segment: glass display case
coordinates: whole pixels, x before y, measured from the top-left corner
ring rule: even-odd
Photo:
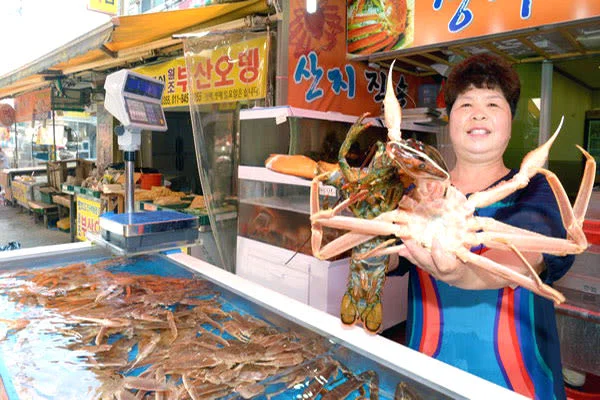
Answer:
[[[310,180],[274,172],[262,167],[240,166],[238,171],[239,187],[239,211],[238,234],[243,237],[259,241],[290,250],[312,256],[310,241],[311,236],[309,203],[310,191]],[[336,187],[324,185],[321,189],[320,204],[331,205],[337,201],[338,193]],[[340,235],[340,230],[324,229],[324,242],[328,242]],[[348,257],[349,251],[337,257],[337,259]]]
[[[240,166],[264,166],[266,161],[270,154],[301,154],[318,161],[337,162],[339,149],[350,127],[358,118],[334,112],[323,112],[308,110],[285,106],[281,107],[245,109],[240,111]],[[385,141],[387,137],[387,132],[383,125],[382,121],[376,118],[369,118],[364,121],[369,122],[373,125],[363,133],[352,147],[347,157],[351,165],[360,166],[372,145],[378,140]]]
[[[344,398],[409,399],[523,398],[517,394],[376,335],[371,335],[358,328],[342,328],[338,319],[185,254],[149,254],[126,258],[115,258],[86,243],[43,247],[0,253],[0,318],[5,321],[0,342],[0,397],[12,400],[30,398],[83,398],[124,397],[149,398],[177,393],[195,398],[238,399]]]
[[[337,113],[320,112],[289,107],[275,107],[240,110],[240,165],[238,170],[239,190],[239,209],[238,236],[265,243],[298,253],[313,255],[310,246],[310,227],[309,212],[310,180],[273,172],[265,168],[265,161],[272,154],[299,154],[307,156],[316,161],[337,162],[339,149],[350,127],[358,118]],[[351,147],[347,158],[352,166],[360,166],[376,141],[385,141],[387,133],[378,119],[369,119],[371,125]],[[340,196],[333,186],[322,186],[320,190],[322,205],[332,206]],[[335,230],[325,230],[325,242],[339,236],[340,232]],[[238,258],[237,268],[244,268],[244,260]],[[348,253],[337,258],[348,257]]]

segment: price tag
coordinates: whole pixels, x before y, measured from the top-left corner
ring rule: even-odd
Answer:
[[[328,185],[319,185],[319,195],[323,196],[338,197],[337,190],[334,186]]]
[[[285,123],[287,119],[287,116],[283,115],[278,115],[275,120],[277,125]]]

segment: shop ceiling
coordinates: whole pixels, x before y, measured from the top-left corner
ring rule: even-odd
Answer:
[[[357,58],[376,64],[388,67],[393,59],[397,60],[394,67],[400,71],[419,76],[444,75],[454,64],[471,55],[483,52],[492,52],[500,55],[513,63],[534,63],[551,60],[555,70],[591,90],[600,90],[600,17],[564,24],[548,26],[494,35],[447,44],[432,45],[426,48],[401,50],[379,54],[374,54]]]
[[[237,21],[245,21],[249,27],[252,23],[251,16],[269,12],[268,0],[247,0],[238,2],[218,4],[203,7],[163,12],[117,17],[46,55],[18,69],[0,77],[0,99],[14,96],[49,85],[54,81],[60,80],[70,88],[75,89],[85,86],[92,87],[102,81],[106,71],[127,67],[180,54],[182,49],[182,39],[173,38],[173,35],[200,30]]]

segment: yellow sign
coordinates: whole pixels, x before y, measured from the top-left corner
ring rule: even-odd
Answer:
[[[87,5],[88,10],[101,12],[106,14],[113,15],[117,15],[118,8],[117,0],[88,0],[88,7]]]
[[[161,64],[136,68],[136,72],[156,78],[165,82],[162,104],[164,108],[183,106],[189,105],[189,94],[194,96],[195,104],[211,104],[264,98],[266,95],[268,42],[266,37],[262,37],[220,47],[207,52],[208,56],[202,55],[193,56],[192,61],[191,76],[187,70],[185,59],[181,57]],[[193,85],[188,88],[189,81]]]
[[[13,180],[11,184],[12,194],[14,199],[20,204],[28,207],[28,201],[32,199],[31,192],[31,185],[24,182],[18,181]]]
[[[90,231],[95,234],[99,234],[100,230],[99,223],[99,217],[101,210],[101,206],[100,199],[90,199],[77,195],[77,231],[76,238],[84,242],[86,239],[86,232]]]

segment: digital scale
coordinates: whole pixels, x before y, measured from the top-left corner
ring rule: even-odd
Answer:
[[[176,211],[150,211],[134,212],[134,174],[135,152],[140,149],[141,137],[141,130],[147,130],[164,132],[168,129],[161,102],[165,82],[125,69],[108,75],[104,86],[106,93],[104,108],[123,124],[115,129],[118,139],[119,149],[124,152],[125,168],[125,212],[121,214],[109,213],[102,214],[99,219],[100,236],[91,237],[93,241],[105,245],[115,252],[129,254],[179,247],[193,244],[198,238],[199,221],[197,217]]]

